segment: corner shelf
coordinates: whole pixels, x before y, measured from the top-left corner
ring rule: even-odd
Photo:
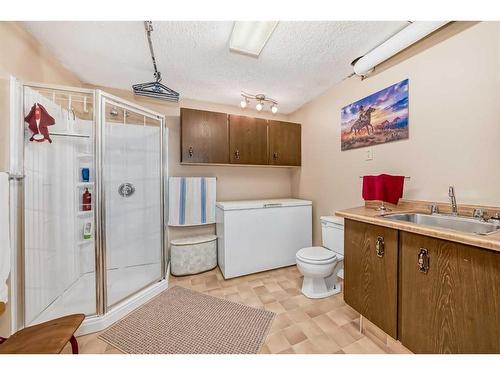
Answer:
[[[83,211],[81,210],[77,212],[77,216],[79,217],[92,216],[94,212],[93,210],[87,211]]]
[[[78,246],[85,246],[90,244],[94,244],[94,240],[93,239],[89,239],[87,240],[82,240],[77,243]]]
[[[75,155],[77,156],[75,157],[80,158],[93,158],[93,154],[89,153],[79,153]]]
[[[79,182],[75,185],[79,188],[89,187],[93,187],[94,186],[94,182]]]

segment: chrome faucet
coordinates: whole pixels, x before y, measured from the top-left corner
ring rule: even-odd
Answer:
[[[458,216],[458,211],[457,207],[455,194],[453,185],[452,187],[451,185],[449,188],[449,196],[451,201],[452,215],[456,216],[457,214]]]

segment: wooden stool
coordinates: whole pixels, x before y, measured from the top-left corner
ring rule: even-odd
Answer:
[[[36,325],[25,328],[17,332],[7,339],[0,338],[0,354],[59,354],[70,341],[73,354],[78,354],[78,344],[74,334],[85,318],[85,314],[73,314]]]

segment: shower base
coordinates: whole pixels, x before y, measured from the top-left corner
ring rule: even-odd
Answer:
[[[114,309],[122,309],[129,305],[133,305],[133,309],[146,301],[141,302],[137,305],[133,304],[134,300],[143,296],[147,296],[148,291],[153,291],[160,286],[160,291],[166,289],[166,280],[155,283],[151,275],[161,275],[161,267],[159,263],[108,270],[107,274],[108,282],[108,305],[114,307],[104,316],[96,316],[95,273],[89,273],[85,274],[81,277],[46,309],[28,325],[32,325],[40,323],[66,315],[77,313],[83,313],[89,316],[85,320],[78,334],[88,333],[105,328],[105,327],[93,329],[86,329],[87,323],[97,323],[102,320],[105,321],[108,315],[112,313]],[[154,284],[142,291],[145,285],[148,285],[154,283]],[[123,299],[136,292],[139,292],[125,300]],[[158,293],[153,293],[148,299]]]

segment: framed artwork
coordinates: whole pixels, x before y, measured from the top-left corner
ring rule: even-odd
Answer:
[[[409,138],[408,119],[408,109],[409,99],[408,94],[409,80],[407,79],[390,86],[342,108],[341,113],[341,149],[342,151],[400,140]]]

